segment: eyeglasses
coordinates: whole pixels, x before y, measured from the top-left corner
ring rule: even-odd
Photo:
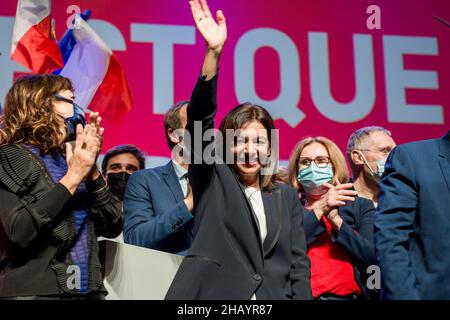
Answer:
[[[63,101],[72,104],[74,108],[75,111],[76,109],[78,114],[78,110],[82,110],[82,108],[77,104],[76,104],[74,100],[64,97],[58,94],[54,94],[53,96],[57,99],[55,100]]]
[[[381,150],[371,149],[357,149],[357,150],[365,152],[373,152],[382,154],[386,156],[388,156],[392,149],[388,148],[390,149],[385,148]]]
[[[308,168],[311,164],[313,162],[315,163],[317,167],[322,168],[324,168],[328,166],[331,162],[329,157],[325,156],[319,156],[315,158],[314,159],[305,157],[302,157],[300,158],[298,163],[300,167],[304,168]]]
[[[69,99],[58,94],[53,95],[57,100],[62,101],[69,103],[73,105],[73,109],[74,115],[66,119],[71,120],[72,120],[78,123],[81,123],[84,127],[86,122],[84,116],[82,108],[76,103],[71,99]]]

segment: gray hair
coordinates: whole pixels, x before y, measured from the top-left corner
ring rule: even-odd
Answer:
[[[347,158],[353,171],[354,171],[354,164],[351,158],[351,152],[356,149],[360,149],[367,141],[371,132],[382,132],[386,134],[390,137],[392,137],[391,131],[379,126],[368,126],[359,129],[354,132],[350,137],[347,144],[346,152]]]

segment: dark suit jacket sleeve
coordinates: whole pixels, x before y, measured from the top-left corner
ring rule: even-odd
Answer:
[[[0,183],[0,217],[2,226],[7,237],[14,244],[21,248],[28,248],[36,238],[41,235],[50,232],[56,218],[63,213],[63,209],[67,202],[72,196],[64,185],[58,183],[55,187],[46,194],[40,200],[27,204],[23,203],[21,198],[5,188]]]
[[[159,242],[178,230],[193,218],[183,200],[173,205],[168,205],[167,210],[156,215],[154,211],[152,196],[149,190],[149,183],[145,180],[144,171],[134,173],[129,179],[127,184],[124,202],[125,219],[124,234],[125,242],[135,245],[150,248],[157,248]]]
[[[95,181],[86,181],[85,185],[89,195],[88,202],[88,207],[94,221],[96,236],[102,236],[108,238],[113,238],[118,236],[122,232],[124,219],[121,202],[118,198],[111,193],[107,184],[102,175],[100,175]]]
[[[200,76],[191,96],[190,104],[187,109],[187,119],[186,132],[189,136],[185,141],[186,145],[190,151],[191,161],[189,168],[189,180],[193,191],[194,199],[194,207],[195,207],[212,177],[214,170],[214,163],[212,158],[207,161],[203,158],[203,154],[206,148],[211,145],[212,141],[203,141],[202,137],[206,131],[214,128],[214,118],[217,108],[216,98],[218,73],[213,78],[207,81]],[[203,130],[195,130],[196,126]],[[212,152],[212,156],[216,155]]]
[[[379,204],[375,217],[375,242],[376,256],[381,270],[383,290],[383,295],[389,299],[421,299],[416,283],[416,277],[412,270],[409,254],[410,237],[414,234],[416,210],[418,204],[413,165],[409,154],[400,146],[392,151],[388,158],[380,187]]]
[[[291,282],[292,291],[294,299],[299,299],[308,300],[312,299],[312,295],[310,281],[310,261],[306,252],[307,248],[305,236],[305,232],[303,228],[303,208],[294,189],[292,191],[290,200],[292,211],[291,225],[292,249],[292,253]]]
[[[326,230],[324,226],[317,218],[314,212],[312,211],[307,210],[303,208],[303,224],[306,237],[307,246],[308,245],[309,245],[313,242],[314,242],[316,238]]]
[[[360,216],[358,230],[353,229],[349,224],[344,221],[341,226],[339,232],[333,232],[331,237],[332,241],[335,241],[345,248],[353,257],[358,259],[366,265],[368,266],[376,263],[373,241],[373,233],[374,213],[375,209],[373,205],[370,201],[357,201],[351,208],[358,211],[353,214],[355,216]]]

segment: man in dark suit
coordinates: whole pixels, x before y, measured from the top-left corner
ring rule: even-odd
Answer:
[[[184,163],[181,155],[172,152],[175,157],[164,166],[138,171],[129,178],[126,189],[124,203],[124,211],[125,217],[124,232],[125,242],[131,244],[176,254],[185,255],[192,242],[192,218],[193,198],[187,178],[188,164]],[[166,135],[169,147],[173,151],[179,142],[181,134],[176,132],[186,126],[186,108],[189,101],[181,101],[170,108],[166,114],[164,120]]]
[[[376,254],[381,271],[383,298],[388,299],[450,299],[450,137],[450,131],[443,138],[410,143],[399,146],[392,151],[387,161],[384,175],[381,181],[381,188],[378,208],[375,219],[375,240]]]

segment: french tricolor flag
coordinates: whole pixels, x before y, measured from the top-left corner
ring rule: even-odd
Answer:
[[[123,71],[119,62],[111,50],[80,15],[76,15],[72,28],[68,30],[60,42],[61,49],[65,64],[64,68],[60,71],[60,75],[71,79],[75,91],[76,101],[85,111],[87,110],[99,112],[101,116],[117,124],[121,122],[124,117],[132,107],[133,101],[131,93]]]
[[[19,0],[18,2],[15,22],[12,39],[11,59],[30,69],[35,73],[50,73],[55,70],[63,67],[63,60],[58,46],[52,37],[51,8],[51,0]]]

